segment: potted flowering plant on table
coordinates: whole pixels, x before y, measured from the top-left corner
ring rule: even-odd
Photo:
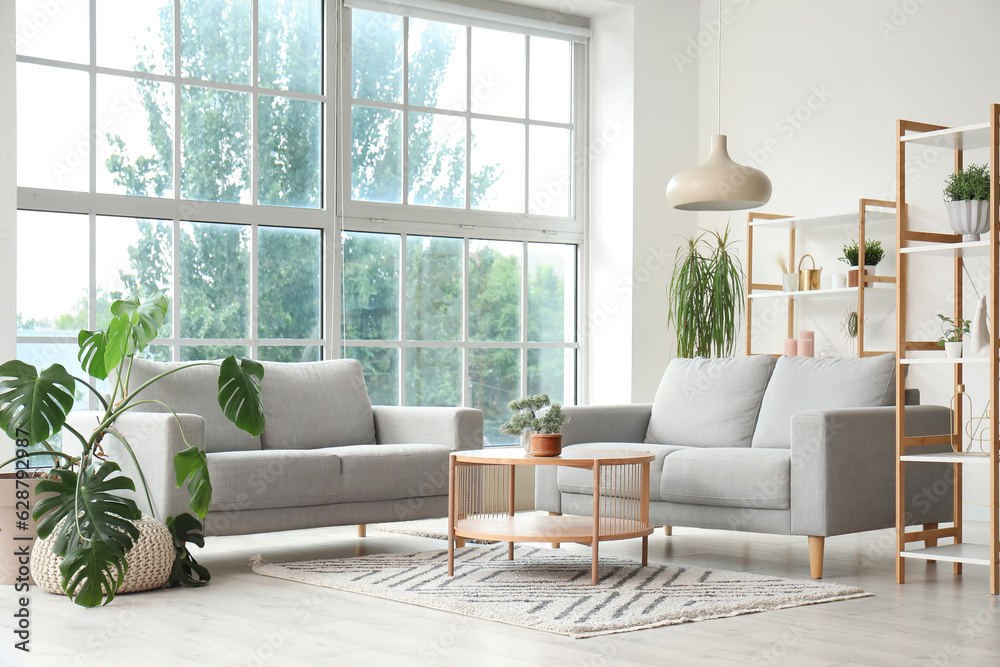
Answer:
[[[544,393],[510,401],[508,407],[513,413],[509,421],[499,427],[500,434],[520,436],[526,452],[534,456],[558,456],[561,452],[561,427],[570,420],[559,403],[551,403],[548,393]],[[539,415],[540,410],[547,407],[549,408]]]
[[[111,602],[125,581],[129,566],[128,556],[140,538],[139,522],[146,520],[131,496],[137,485],[103,451],[100,444],[105,437],[117,438],[135,462],[132,446],[115,428],[116,418],[144,403],[160,403],[141,399],[142,391],[163,377],[200,364],[220,366],[218,401],[226,417],[241,429],[255,436],[264,430],[264,418],[259,385],[265,371],[257,361],[230,357],[220,362],[192,362],[154,377],[130,393],[126,392],[133,358],[155,339],[166,316],[168,301],[160,290],[143,299],[116,300],[111,307],[112,320],[105,331],[79,331],[79,358],[84,374],[104,380],[111,377],[109,401],[87,379],[70,374],[60,363],[41,370],[18,359],[0,365],[0,427],[17,443],[16,455],[0,467],[35,457],[50,457],[54,463],[35,490],[41,497],[33,511],[39,537],[50,543],[59,563],[62,590],[78,605],[90,607]],[[197,564],[185,547],[186,542],[203,545],[200,522],[188,513],[165,519],[174,554],[167,585],[203,585],[208,580],[208,570]],[[203,520],[211,504],[212,492],[205,450],[190,446],[176,455],[173,463],[179,488],[186,482],[192,511]],[[104,412],[93,431],[85,435],[65,422],[73,406],[77,387],[91,390]],[[82,450],[76,456],[53,449],[47,441],[61,430],[79,442]]]
[[[876,274],[876,267],[884,257],[884,250],[880,241],[872,239],[865,240],[864,267],[859,267],[860,257],[860,246],[856,239],[842,248],[843,256],[838,258],[849,265],[848,282],[848,287],[858,287],[861,276]]]

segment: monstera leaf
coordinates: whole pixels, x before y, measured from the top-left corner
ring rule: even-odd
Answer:
[[[181,487],[185,480],[191,478],[187,487],[191,497],[189,505],[199,518],[204,519],[211,504],[213,491],[209,475],[206,452],[196,447],[191,446],[175,455],[174,464],[177,486]]]
[[[218,402],[226,417],[238,427],[254,436],[263,432],[265,422],[259,383],[264,378],[264,369],[261,363],[244,358],[238,363],[234,355],[223,360],[220,368]]]
[[[61,429],[74,403],[75,380],[61,365],[55,364],[38,373],[36,367],[19,360],[13,360],[0,365],[0,425],[11,439],[27,438],[29,446],[46,440]]]
[[[89,607],[110,602],[123,580],[127,568],[126,555],[139,537],[140,531],[131,521],[139,519],[141,515],[134,501],[120,496],[120,491],[134,491],[134,482],[122,474],[117,463],[105,461],[99,467],[83,469],[80,480],[72,470],[58,468],[50,471],[51,478],[38,482],[36,494],[50,494],[37,502],[34,511],[39,536],[44,538],[58,531],[53,550],[56,555],[65,557],[60,566],[64,590],[76,604]]]
[[[138,350],[142,350],[155,339],[165,319],[168,307],[168,300],[161,291],[156,291],[141,300],[137,297],[115,301],[111,307],[111,312],[116,316],[126,316],[131,325],[131,332]]]
[[[50,478],[38,482],[36,494],[53,494],[42,498],[36,503],[33,515],[37,523],[38,535],[44,539],[58,528],[59,533],[54,544],[54,554],[62,556],[83,547],[87,541],[105,542],[124,557],[139,535],[139,530],[130,521],[140,519],[141,514],[133,500],[121,497],[120,491],[135,491],[135,486],[131,479],[121,474],[110,477],[114,473],[120,473],[120,467],[115,462],[105,461],[97,468],[87,468],[82,473],[82,479],[78,481],[76,472],[61,467],[50,471]]]
[[[127,562],[124,554],[105,542],[95,541],[68,554],[59,566],[63,581],[63,589],[73,602],[84,607],[92,607],[109,603],[114,599],[115,593],[122,585],[127,569]]]
[[[78,357],[84,370],[92,376],[105,380],[111,372],[128,355],[133,353],[135,349],[132,337],[132,326],[127,315],[120,315],[112,319],[107,331],[87,331],[81,330],[78,337],[79,350]]]
[[[172,535],[176,553],[176,557],[173,565],[170,579],[167,584],[168,588],[179,586],[201,587],[207,584],[211,577],[210,572],[194,559],[186,545],[188,543],[194,544],[200,547],[204,546],[203,528],[200,522],[190,514],[183,513],[175,517],[168,517],[165,522]]]

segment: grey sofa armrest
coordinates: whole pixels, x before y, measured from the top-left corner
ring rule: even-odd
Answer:
[[[844,409],[804,412],[792,416],[790,487],[792,534],[824,536],[886,528],[895,525],[895,407]],[[909,524],[948,521],[951,515],[953,479],[950,465],[922,463],[906,467],[907,518]],[[906,435],[934,435],[950,432],[951,412],[945,407],[928,405],[906,407]],[[935,489],[934,502],[919,499],[927,489]],[[948,445],[939,448],[929,447],[924,451],[948,450]]]
[[[372,406],[377,444],[408,444],[412,443],[445,445],[454,450],[483,449],[484,422],[483,414],[480,410],[467,408],[395,406]]]
[[[136,484],[136,491],[133,497],[143,512],[149,513],[161,521],[184,512],[191,512],[189,505],[190,495],[186,488],[177,488],[173,463],[174,455],[190,446],[205,448],[205,421],[201,416],[192,414],[178,414],[176,420],[171,413],[144,412],[136,410],[127,412],[116,419],[114,427],[129,443],[141,468],[152,504],[152,509],[141,487],[142,480],[130,455],[118,439],[106,435],[102,442],[102,448]],[[67,423],[85,435],[91,433],[103,413],[81,411],[68,414]]]
[[[644,442],[653,404],[632,404],[634,405],[566,406],[564,410],[571,420],[562,427],[563,439],[563,446],[593,442],[631,442],[640,443]]]

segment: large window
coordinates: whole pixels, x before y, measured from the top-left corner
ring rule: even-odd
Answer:
[[[475,24],[459,15],[464,6],[435,3],[434,15],[411,15],[426,2],[363,0],[17,0],[18,228],[18,355],[33,363],[75,365],[76,329],[104,327],[110,301],[160,287],[170,300],[170,318],[147,354],[161,360],[215,358],[234,353],[269,360],[296,361],[346,356],[361,358],[373,403],[415,405],[467,405],[485,410],[488,442],[504,442],[495,431],[512,397],[547,390],[558,402],[575,403],[577,382],[578,254],[583,238],[584,166],[582,160],[584,38],[564,38],[537,14],[535,26],[481,7]]]
[[[74,368],[75,330],[107,325],[107,307],[113,299],[161,288],[169,295],[172,316],[148,354],[163,359],[215,358],[233,353],[275,360],[320,359],[324,342],[322,289],[324,234],[334,229],[324,208],[324,9],[322,0],[68,0],[59,3],[18,0],[18,177],[18,355],[37,364],[59,360]],[[67,290],[47,278],[56,268],[78,288]]]
[[[555,402],[575,402],[576,383],[576,247],[572,245],[377,233],[343,232],[344,356],[360,359],[365,369],[369,392],[374,403],[416,405],[471,405],[484,411],[486,444],[511,443],[513,439],[499,434],[497,428],[508,417],[506,405],[514,396],[547,391]]]

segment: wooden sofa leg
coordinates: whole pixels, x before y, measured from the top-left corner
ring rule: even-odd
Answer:
[[[357,527],[357,533],[358,537],[366,537],[366,524],[358,524]]]
[[[560,548],[560,543],[558,542],[552,542],[551,545],[552,548]],[[561,516],[561,512],[549,512],[548,515],[551,516]]]
[[[811,576],[815,579],[822,579],[825,537],[820,536],[808,536]]]
[[[663,532],[665,536],[672,536],[672,526],[663,526]]]

